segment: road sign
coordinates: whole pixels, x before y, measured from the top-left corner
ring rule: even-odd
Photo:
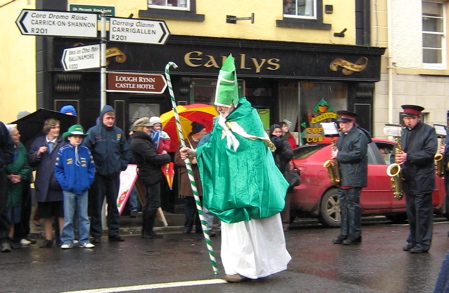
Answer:
[[[140,93],[145,93],[162,94],[165,90],[167,86],[167,83],[164,76],[160,74],[148,74],[136,73],[108,72],[108,92],[117,92]]]
[[[69,4],[69,11],[76,12],[90,12],[97,13],[98,17],[99,18],[96,19],[101,20],[101,13],[105,13],[105,15],[107,18],[111,16],[115,16],[115,6],[94,5],[82,4]]]
[[[96,68],[100,67],[100,44],[97,45],[83,46],[73,48],[65,49],[61,60],[64,70],[67,71],[78,70],[92,68]]]
[[[23,9],[16,21],[17,26],[23,35],[59,36],[70,37],[97,37],[97,14],[91,13],[62,12],[54,11],[49,11],[31,10]]]
[[[116,18],[110,17],[110,29],[109,40],[111,41],[154,44],[164,44],[166,41],[170,33],[164,21],[121,18]]]

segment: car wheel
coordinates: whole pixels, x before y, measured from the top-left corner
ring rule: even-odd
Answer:
[[[327,227],[340,227],[340,208],[338,194],[338,189],[331,189],[324,193],[322,197],[320,205],[320,210],[318,218],[323,225]]]
[[[385,217],[389,220],[395,224],[403,224],[407,222],[407,214],[396,214],[392,215],[386,215]]]

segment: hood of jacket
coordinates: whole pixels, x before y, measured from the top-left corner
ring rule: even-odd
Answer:
[[[105,105],[102,110],[99,117],[99,125],[100,125],[107,129],[111,129],[114,127],[108,127],[103,123],[103,119],[104,115],[108,112],[112,112],[115,113],[115,111],[113,107],[109,105]]]

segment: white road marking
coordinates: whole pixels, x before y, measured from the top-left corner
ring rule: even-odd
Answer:
[[[117,287],[105,288],[95,289],[91,289],[75,291],[67,291],[61,293],[99,293],[122,292],[137,291],[146,290],[159,289],[179,287],[206,285],[223,284],[228,282],[222,279],[211,279],[209,280],[186,281],[178,282],[174,282],[154,284]]]

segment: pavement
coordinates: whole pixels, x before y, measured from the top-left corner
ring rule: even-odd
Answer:
[[[154,230],[157,232],[177,233],[176,232],[182,233],[183,229],[184,221],[184,214],[176,214],[170,213],[163,211],[165,218],[168,225],[166,227],[163,221],[158,217],[155,222]],[[120,220],[121,225],[120,228],[120,235],[141,235],[141,228],[142,214],[140,211],[137,216],[138,217],[133,218],[128,215],[121,215]],[[44,229],[42,220],[40,226],[35,225],[31,220],[30,226],[31,230],[30,234],[36,238],[43,239],[44,237]],[[107,235],[107,227],[103,230],[103,235]]]

